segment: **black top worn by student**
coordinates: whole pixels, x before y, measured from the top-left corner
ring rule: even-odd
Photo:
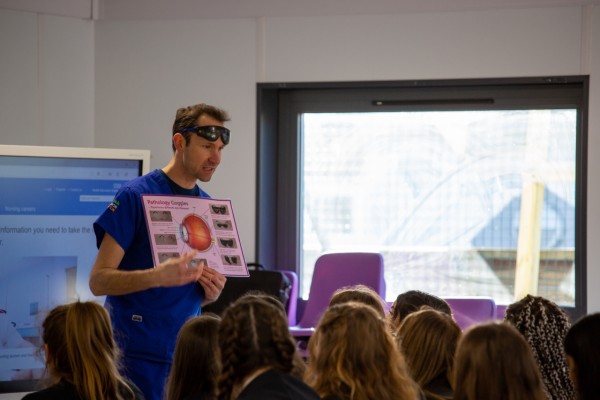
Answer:
[[[45,389],[25,395],[21,400],[88,400],[80,397],[74,385],[66,381],[60,381],[60,382]],[[120,389],[120,394],[123,400],[144,400],[144,396],[134,384],[128,381],[129,386],[133,392],[133,397],[130,391],[123,386]]]
[[[271,369],[254,378],[242,391],[237,399],[240,400],[262,400],[266,399],[273,400],[318,400],[320,398],[316,392],[302,381],[293,375],[279,371],[275,369]]]

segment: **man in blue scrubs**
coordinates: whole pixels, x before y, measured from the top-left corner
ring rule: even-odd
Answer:
[[[115,336],[123,352],[124,372],[143,392],[146,400],[161,400],[166,379],[169,372],[178,331],[186,320],[200,313],[202,303],[217,300],[227,280],[223,275],[208,267],[187,268],[196,252],[190,252],[154,265],[141,197],[142,194],[188,195],[210,197],[197,186],[197,180],[208,183],[220,162],[222,150],[229,142],[230,132],[223,124],[230,119],[224,110],[205,104],[198,104],[177,110],[172,133],[173,156],[167,165],[129,182],[120,189],[111,204],[97,219],[94,226],[99,251],[91,272],[89,284],[94,296],[106,295],[106,306],[111,314]]]

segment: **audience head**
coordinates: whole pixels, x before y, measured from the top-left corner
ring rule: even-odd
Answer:
[[[218,399],[228,399],[236,398],[245,379],[261,369],[274,368],[283,372],[291,373],[294,367],[294,362],[296,351],[296,344],[289,331],[287,318],[282,309],[269,301],[255,296],[242,296],[228,307],[223,314],[219,330],[219,344],[221,355],[222,370],[218,382]]]
[[[76,302],[59,306],[50,311],[42,325],[47,368],[52,378],[57,381],[65,381],[73,384],[81,398],[92,400],[100,400],[109,398],[118,399],[122,398],[120,389],[125,388],[133,397],[133,391],[120,375],[118,371],[118,350],[113,336],[109,314],[103,307],[96,303],[90,302]]]
[[[551,301],[542,297],[528,295],[522,299],[508,306],[506,310],[505,320],[514,326],[525,337],[531,348],[541,373],[549,399],[553,400],[564,399],[571,399],[575,397],[574,387],[570,377],[566,360],[563,349],[563,342],[570,325],[568,316],[560,307]]]
[[[51,378],[57,380],[65,379],[72,382],[72,367],[69,361],[69,357],[67,351],[67,342],[65,338],[66,334],[66,316],[69,305],[60,305],[51,310],[43,321],[42,328],[43,332],[42,335],[44,346],[46,361],[46,366]]]
[[[270,294],[260,290],[252,290],[243,294],[240,298],[257,298],[262,299],[272,304],[278,308],[284,313],[286,313],[286,310],[285,306],[279,298],[272,294]]]
[[[564,348],[576,391],[578,400],[585,400],[598,399],[600,395],[600,343],[597,341],[600,336],[600,313],[595,313],[583,317],[573,324],[565,337]]]
[[[396,339],[399,347],[404,355],[409,370],[413,378],[423,391],[426,396],[431,399],[439,399],[452,398],[451,385],[453,374],[454,357],[457,345],[461,335],[461,329],[451,316],[445,313],[428,308],[424,308],[420,310],[410,314],[403,319],[398,329]]]
[[[305,377],[306,382],[316,390],[322,398],[333,396],[342,400],[349,399],[417,399],[418,387],[410,377],[403,358],[394,341],[384,319],[370,306],[355,302],[348,302],[335,305],[327,309],[321,318],[309,342],[309,361]]]
[[[217,393],[216,384],[220,369],[220,360],[218,350],[218,334],[220,318],[213,314],[204,314],[197,317],[192,318],[183,325],[178,335],[172,365],[166,387],[167,400],[182,400],[194,398],[203,399],[215,399]]]
[[[347,286],[336,290],[332,296],[329,303],[329,307],[338,304],[353,301],[366,304],[373,307],[382,318],[385,318],[386,312],[386,306],[385,302],[377,292],[371,288],[365,285],[359,284],[360,285]]]
[[[241,298],[245,299],[252,298],[256,298],[264,300],[269,303],[273,305],[277,308],[281,310],[281,312],[287,315],[285,307],[279,298],[273,295],[266,293],[262,291],[257,291],[253,290],[245,293]],[[294,354],[293,367],[291,373],[301,379],[304,373],[306,367],[306,363],[301,354],[297,350]]]
[[[454,366],[454,400],[546,400],[539,369],[528,344],[520,333],[512,325],[502,322],[492,322],[473,326],[466,331],[459,341]]]
[[[418,310],[423,306],[427,306],[433,309],[452,315],[452,311],[449,304],[444,299],[428,293],[416,290],[409,290],[397,296],[390,310],[390,324],[393,330],[397,329],[403,319],[409,314]]]

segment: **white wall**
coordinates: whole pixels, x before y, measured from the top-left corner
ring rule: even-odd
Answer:
[[[76,19],[4,10],[0,10],[0,143],[5,144],[89,147],[94,145],[94,65],[93,22]]]
[[[581,10],[577,7],[567,8],[505,10],[452,13],[438,13],[345,17],[279,18],[268,19],[266,25],[266,81],[311,81],[433,79],[532,76],[551,74],[580,74]]]

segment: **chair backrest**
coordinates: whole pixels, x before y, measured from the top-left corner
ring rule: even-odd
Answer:
[[[285,275],[288,279],[291,285],[287,307],[288,324],[291,326],[295,325],[297,322],[297,307],[298,295],[299,287],[297,274],[293,271],[285,270],[281,270],[280,272]]]
[[[496,319],[496,305],[494,300],[490,297],[470,296],[468,297],[446,297],[444,298],[449,304],[452,310],[456,322],[463,330],[477,323],[486,322]]]
[[[332,295],[337,289],[347,286],[362,284],[370,287],[385,299],[385,291],[384,264],[382,255],[378,253],[367,253],[355,252],[353,253],[332,253],[322,255],[316,260],[308,299],[305,305],[303,314],[297,326],[301,328],[311,328],[315,326],[328,305]]]
[[[506,312],[508,305],[506,304],[497,304],[496,307],[496,318],[499,319],[503,320],[505,318]]]

